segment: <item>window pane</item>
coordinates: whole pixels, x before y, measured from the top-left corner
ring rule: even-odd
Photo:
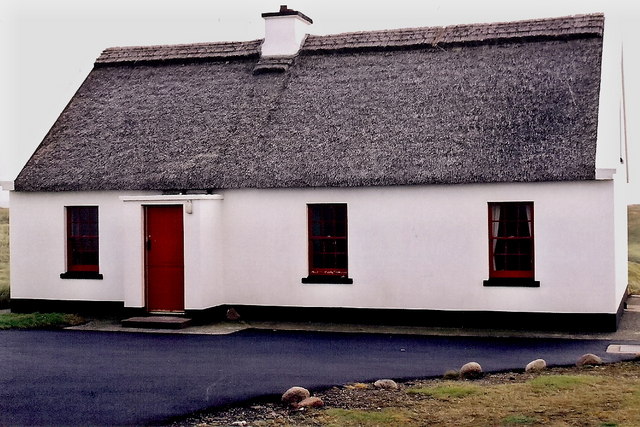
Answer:
[[[67,207],[67,232],[68,234],[67,243],[68,271],[98,271],[99,255],[98,216],[98,207]]]
[[[489,203],[489,243],[491,256],[490,275],[499,273],[498,277],[509,277],[512,271],[514,277],[533,277],[533,258],[534,254],[533,235],[532,202],[506,202],[504,203]]]
[[[309,214],[309,246],[310,274],[341,275],[346,275],[347,263],[347,233],[346,204],[317,204],[308,206]]]

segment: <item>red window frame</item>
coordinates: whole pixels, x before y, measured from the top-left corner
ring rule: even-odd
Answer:
[[[347,277],[348,273],[347,204],[308,204],[308,230],[309,276],[320,276]]]
[[[489,234],[489,279],[513,278],[528,279],[534,279],[534,215],[533,202],[492,202],[488,204]]]
[[[98,220],[98,206],[66,206],[67,234],[67,271],[72,272],[99,272],[99,243]]]

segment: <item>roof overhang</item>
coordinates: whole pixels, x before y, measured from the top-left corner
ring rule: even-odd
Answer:
[[[616,172],[616,168],[597,168],[596,171],[596,180],[613,180],[613,176]]]
[[[8,191],[13,191],[14,189],[14,181],[0,181],[0,189]]]

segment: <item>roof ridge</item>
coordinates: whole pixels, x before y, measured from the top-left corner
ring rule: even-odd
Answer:
[[[406,46],[416,45],[457,43],[464,42],[477,42],[515,38],[525,38],[545,36],[560,37],[583,35],[595,35],[602,36],[604,27],[604,13],[592,13],[557,17],[486,23],[455,24],[446,26],[412,27],[398,29],[351,32],[319,36],[315,35],[308,36],[303,49],[307,51],[334,50],[369,47]]]
[[[593,13],[558,17],[528,19],[526,20],[485,23],[460,24],[445,26],[415,27],[385,30],[362,31],[322,35],[308,35],[301,50],[303,52],[390,47],[399,47],[471,42],[539,37],[562,37],[582,35],[595,35],[602,36],[604,27],[604,13]],[[259,55],[263,38],[249,41],[233,41],[190,43],[167,45],[113,47],[105,49],[95,61],[97,65],[108,64],[187,60],[214,59],[246,57]]]
[[[123,63],[185,59],[198,59],[251,56],[259,54],[259,48],[262,43],[262,39],[246,41],[234,41],[190,43],[162,45],[111,47],[104,50],[96,60],[96,64]]]

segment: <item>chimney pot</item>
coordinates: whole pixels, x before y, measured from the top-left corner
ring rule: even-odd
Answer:
[[[279,12],[264,13],[261,15],[265,20],[265,38],[261,50],[262,57],[285,56],[295,56],[299,51],[302,46],[306,33],[307,27],[314,22],[311,19],[300,12],[288,8],[287,5],[281,5]]]

